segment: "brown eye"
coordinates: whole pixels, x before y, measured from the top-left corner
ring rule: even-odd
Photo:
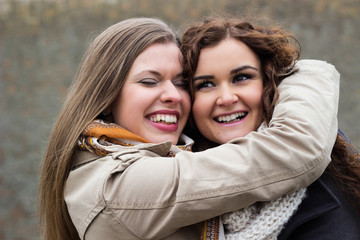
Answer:
[[[235,83],[247,80],[252,78],[252,76],[248,74],[246,74],[240,73],[242,74],[238,74],[233,77],[233,83]]]
[[[196,90],[200,90],[206,88],[214,87],[216,85],[210,81],[206,80],[204,80],[202,81],[197,84],[195,84],[195,88]]]

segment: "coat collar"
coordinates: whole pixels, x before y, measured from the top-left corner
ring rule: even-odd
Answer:
[[[168,156],[168,152],[172,152],[174,155],[183,150],[191,151],[191,148],[194,142],[192,139],[183,134],[180,135],[179,142],[181,145],[174,146],[170,141],[159,143],[139,143],[132,146],[117,146],[117,151],[127,152],[143,150],[152,152],[160,156],[164,157]],[[83,164],[85,164],[100,158],[103,157],[87,151],[81,150],[76,150],[72,157],[72,169],[76,168]]]
[[[321,177],[307,188],[307,195],[304,199],[299,207],[295,213],[284,227],[280,234],[278,239],[287,239],[293,231],[297,228],[302,224],[318,217],[340,207],[341,204],[339,199],[335,195],[332,190],[332,187],[334,183],[330,176],[324,173]]]

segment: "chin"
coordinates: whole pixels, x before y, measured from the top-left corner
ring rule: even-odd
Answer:
[[[177,138],[175,137],[162,137],[164,138],[159,138],[155,139],[152,141],[149,142],[155,143],[159,143],[171,141],[173,145],[176,145],[178,141],[178,136]]]
[[[216,141],[217,143],[222,144],[226,143],[232,140],[240,137],[244,137],[246,134],[245,135],[241,134],[234,136],[230,136],[226,138],[222,139],[218,141]]]

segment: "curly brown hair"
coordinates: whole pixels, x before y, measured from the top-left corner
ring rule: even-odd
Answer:
[[[296,61],[300,59],[300,44],[292,34],[277,27],[261,27],[255,26],[241,19],[227,18],[212,18],[192,25],[185,30],[182,37],[181,50],[184,57],[184,74],[190,81],[190,91],[193,99],[194,95],[194,91],[191,80],[196,70],[198,63],[200,54],[202,49],[215,46],[225,39],[230,38],[236,39],[244,43],[257,55],[260,60],[264,88],[262,96],[263,115],[263,119],[266,123],[270,123],[278,96],[278,86],[285,77],[296,71],[295,66]],[[332,160],[326,171],[334,178],[345,195],[351,196],[350,199],[354,199],[353,204],[360,213],[360,165],[359,152],[347,141],[339,133],[337,139],[332,151]],[[192,132],[191,136],[199,143],[194,148],[198,150],[202,150],[205,143],[206,147],[214,146],[214,143],[207,142],[193,129],[194,124],[192,122],[187,129],[191,128],[191,131],[186,131],[186,133]]]
[[[277,28],[263,28],[255,27],[247,22],[236,19],[226,19],[218,18],[216,19],[208,19],[201,23],[195,24],[188,28],[183,34],[181,48],[184,58],[184,76],[190,79],[190,87],[192,98],[194,94],[192,87],[191,80],[196,70],[200,53],[202,49],[216,45],[226,38],[234,38],[246,44],[260,59],[261,70],[263,77],[264,92],[262,98],[264,121],[269,122],[271,118],[273,109],[278,97],[277,88],[283,77],[287,75],[293,70],[295,62],[300,56],[300,45],[296,39],[290,34]]]

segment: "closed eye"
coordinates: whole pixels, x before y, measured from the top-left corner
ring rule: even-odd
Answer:
[[[185,89],[188,89],[188,85],[189,85],[188,81],[182,78],[181,79],[177,79],[172,81],[173,85],[176,85],[174,86],[178,87]]]
[[[157,84],[158,84],[159,81],[155,79],[151,78],[145,78],[143,79],[142,79],[138,82],[141,84],[147,86],[153,86]]]

